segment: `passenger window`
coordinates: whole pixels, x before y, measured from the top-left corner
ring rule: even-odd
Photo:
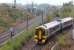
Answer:
[[[49,33],[46,29],[45,35],[48,35]]]
[[[54,27],[49,30],[51,33],[57,29],[59,25],[58,25]]]
[[[50,35],[53,31],[53,28],[50,28],[50,33],[51,31]]]

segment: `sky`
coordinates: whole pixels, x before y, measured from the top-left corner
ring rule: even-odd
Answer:
[[[68,3],[70,1],[74,1],[74,0],[16,0],[18,4],[19,3],[26,4],[31,4],[33,2],[35,4],[40,4],[47,3],[53,5],[62,5],[64,3]],[[0,0],[0,3],[14,3],[14,0]]]

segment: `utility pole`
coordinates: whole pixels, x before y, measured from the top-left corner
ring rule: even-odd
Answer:
[[[12,27],[10,28],[10,32],[11,36],[10,34],[11,38],[13,37],[15,32],[14,27]],[[11,8],[16,8],[16,0],[14,0],[14,6]],[[8,8],[8,12],[10,16],[12,16],[10,8],[9,10]]]
[[[42,13],[42,26],[44,24],[43,17],[43,10]]]
[[[33,7],[34,9],[34,3],[32,1],[32,9],[31,11],[32,15],[34,11]]]
[[[28,31],[28,18],[29,16],[27,14],[27,21],[26,25],[27,23],[26,27],[27,33]]]
[[[14,4],[13,8],[16,8],[16,0],[14,0]]]

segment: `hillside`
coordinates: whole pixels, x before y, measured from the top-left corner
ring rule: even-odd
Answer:
[[[25,10],[23,9],[25,8],[19,8],[21,9],[17,8],[11,8],[13,7],[7,4],[3,3],[4,4],[0,4],[0,33],[4,32],[6,30],[10,27],[16,25],[16,23],[22,22],[22,21],[26,20],[27,15],[29,15],[29,19],[30,18],[32,17],[31,13],[30,13]]]

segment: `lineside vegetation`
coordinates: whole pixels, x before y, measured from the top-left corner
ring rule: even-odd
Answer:
[[[71,46],[71,42],[70,38],[71,40],[70,35],[68,32],[64,32],[64,35],[61,35],[58,39],[58,45],[61,47],[70,47]]]
[[[34,28],[30,29],[32,30],[29,30],[28,34],[27,32],[22,32],[21,35],[17,36],[19,37],[9,39],[9,40],[5,45],[0,48],[0,50],[20,50],[23,45],[25,45],[26,42],[30,40],[29,39],[33,36]]]

